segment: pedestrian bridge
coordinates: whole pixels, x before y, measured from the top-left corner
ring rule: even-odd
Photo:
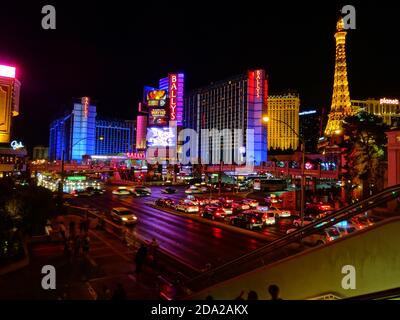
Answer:
[[[189,299],[203,299],[210,294],[215,299],[234,299],[243,290],[247,291],[254,290],[258,293],[259,299],[270,299],[267,289],[269,285],[274,284],[278,285],[280,289],[280,294],[283,299],[339,299],[353,297],[400,288],[400,256],[399,252],[400,236],[399,192],[400,186],[397,185],[356,204],[340,210],[335,213],[327,219],[322,219],[295,232],[292,239],[290,234],[248,254],[193,279],[187,283],[187,287],[193,291]],[[321,222],[325,222],[324,228],[363,212],[382,206],[392,215],[370,227],[334,241],[326,245],[309,249],[304,249],[298,240],[305,234],[312,232]],[[353,275],[355,288],[347,288],[346,284]]]
[[[255,166],[250,169],[244,166],[228,165],[207,165],[204,172],[211,173],[216,173],[220,172],[231,173],[234,175],[240,175],[245,174],[251,172],[268,172],[278,176],[282,175],[291,176],[301,176],[301,168],[289,168],[289,162],[285,161],[283,167],[278,166],[275,162],[269,162],[264,166]],[[339,170],[324,170],[318,165],[316,168],[310,169],[305,168],[305,176],[310,177],[321,179],[338,179],[339,175]]]

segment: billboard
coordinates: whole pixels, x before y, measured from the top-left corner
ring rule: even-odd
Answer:
[[[171,147],[175,146],[176,142],[175,130],[171,127],[161,127],[163,128],[155,127],[149,127],[151,128],[147,128],[147,146],[150,147]]]
[[[164,126],[168,124],[168,119],[167,110],[164,108],[151,108],[149,111],[149,125],[160,125]]]
[[[151,90],[146,92],[146,101],[148,106],[151,107],[164,107],[166,104],[166,98],[167,94],[165,90]]]

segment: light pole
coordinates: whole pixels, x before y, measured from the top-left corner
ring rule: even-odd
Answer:
[[[265,123],[267,123],[271,121],[275,121],[281,123],[285,125],[297,136],[301,143],[302,160],[301,169],[301,204],[300,208],[301,226],[305,225],[304,224],[304,217],[305,195],[305,146],[305,142],[302,136],[294,129],[287,123],[281,120],[269,117],[270,116],[264,116],[261,120]]]

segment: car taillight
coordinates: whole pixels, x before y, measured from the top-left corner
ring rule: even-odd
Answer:
[[[251,222],[254,223],[257,221],[253,218],[252,220],[251,218]]]
[[[328,239],[329,241],[333,241],[334,239],[334,238],[329,236]]]

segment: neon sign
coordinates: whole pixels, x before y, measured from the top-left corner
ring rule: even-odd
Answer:
[[[84,115],[87,119],[88,115],[89,103],[89,97],[82,97],[81,102],[82,105],[84,109]]]
[[[0,76],[10,78],[15,78],[16,70],[16,68],[14,67],[4,65],[0,65]]]
[[[381,98],[380,100],[380,104],[386,104],[397,105],[399,104],[399,100],[397,99],[393,99]]]
[[[257,98],[260,98],[261,92],[261,70],[256,70],[256,94]]]
[[[144,152],[135,152],[131,153],[133,152],[128,153],[130,152],[126,153],[127,158],[137,160],[142,160],[146,158],[146,156]]]
[[[306,162],[305,164],[305,168],[306,170],[310,170],[314,167],[313,166],[310,162]]]
[[[10,143],[12,144],[10,144],[14,151],[15,150],[24,148],[24,144],[23,146],[22,142],[19,142],[15,140]]]
[[[170,120],[175,121],[176,119],[177,96],[177,75],[175,74],[170,74],[169,78],[170,84],[169,89],[171,90],[169,91],[170,97]]]
[[[315,110],[311,110],[309,111],[304,111],[299,113],[299,116],[307,115],[312,114],[314,114],[318,112]]]
[[[181,126],[183,121],[183,106],[184,78],[184,74],[181,73],[177,74],[169,74],[169,92],[170,114],[170,121],[176,121],[178,126]]]

